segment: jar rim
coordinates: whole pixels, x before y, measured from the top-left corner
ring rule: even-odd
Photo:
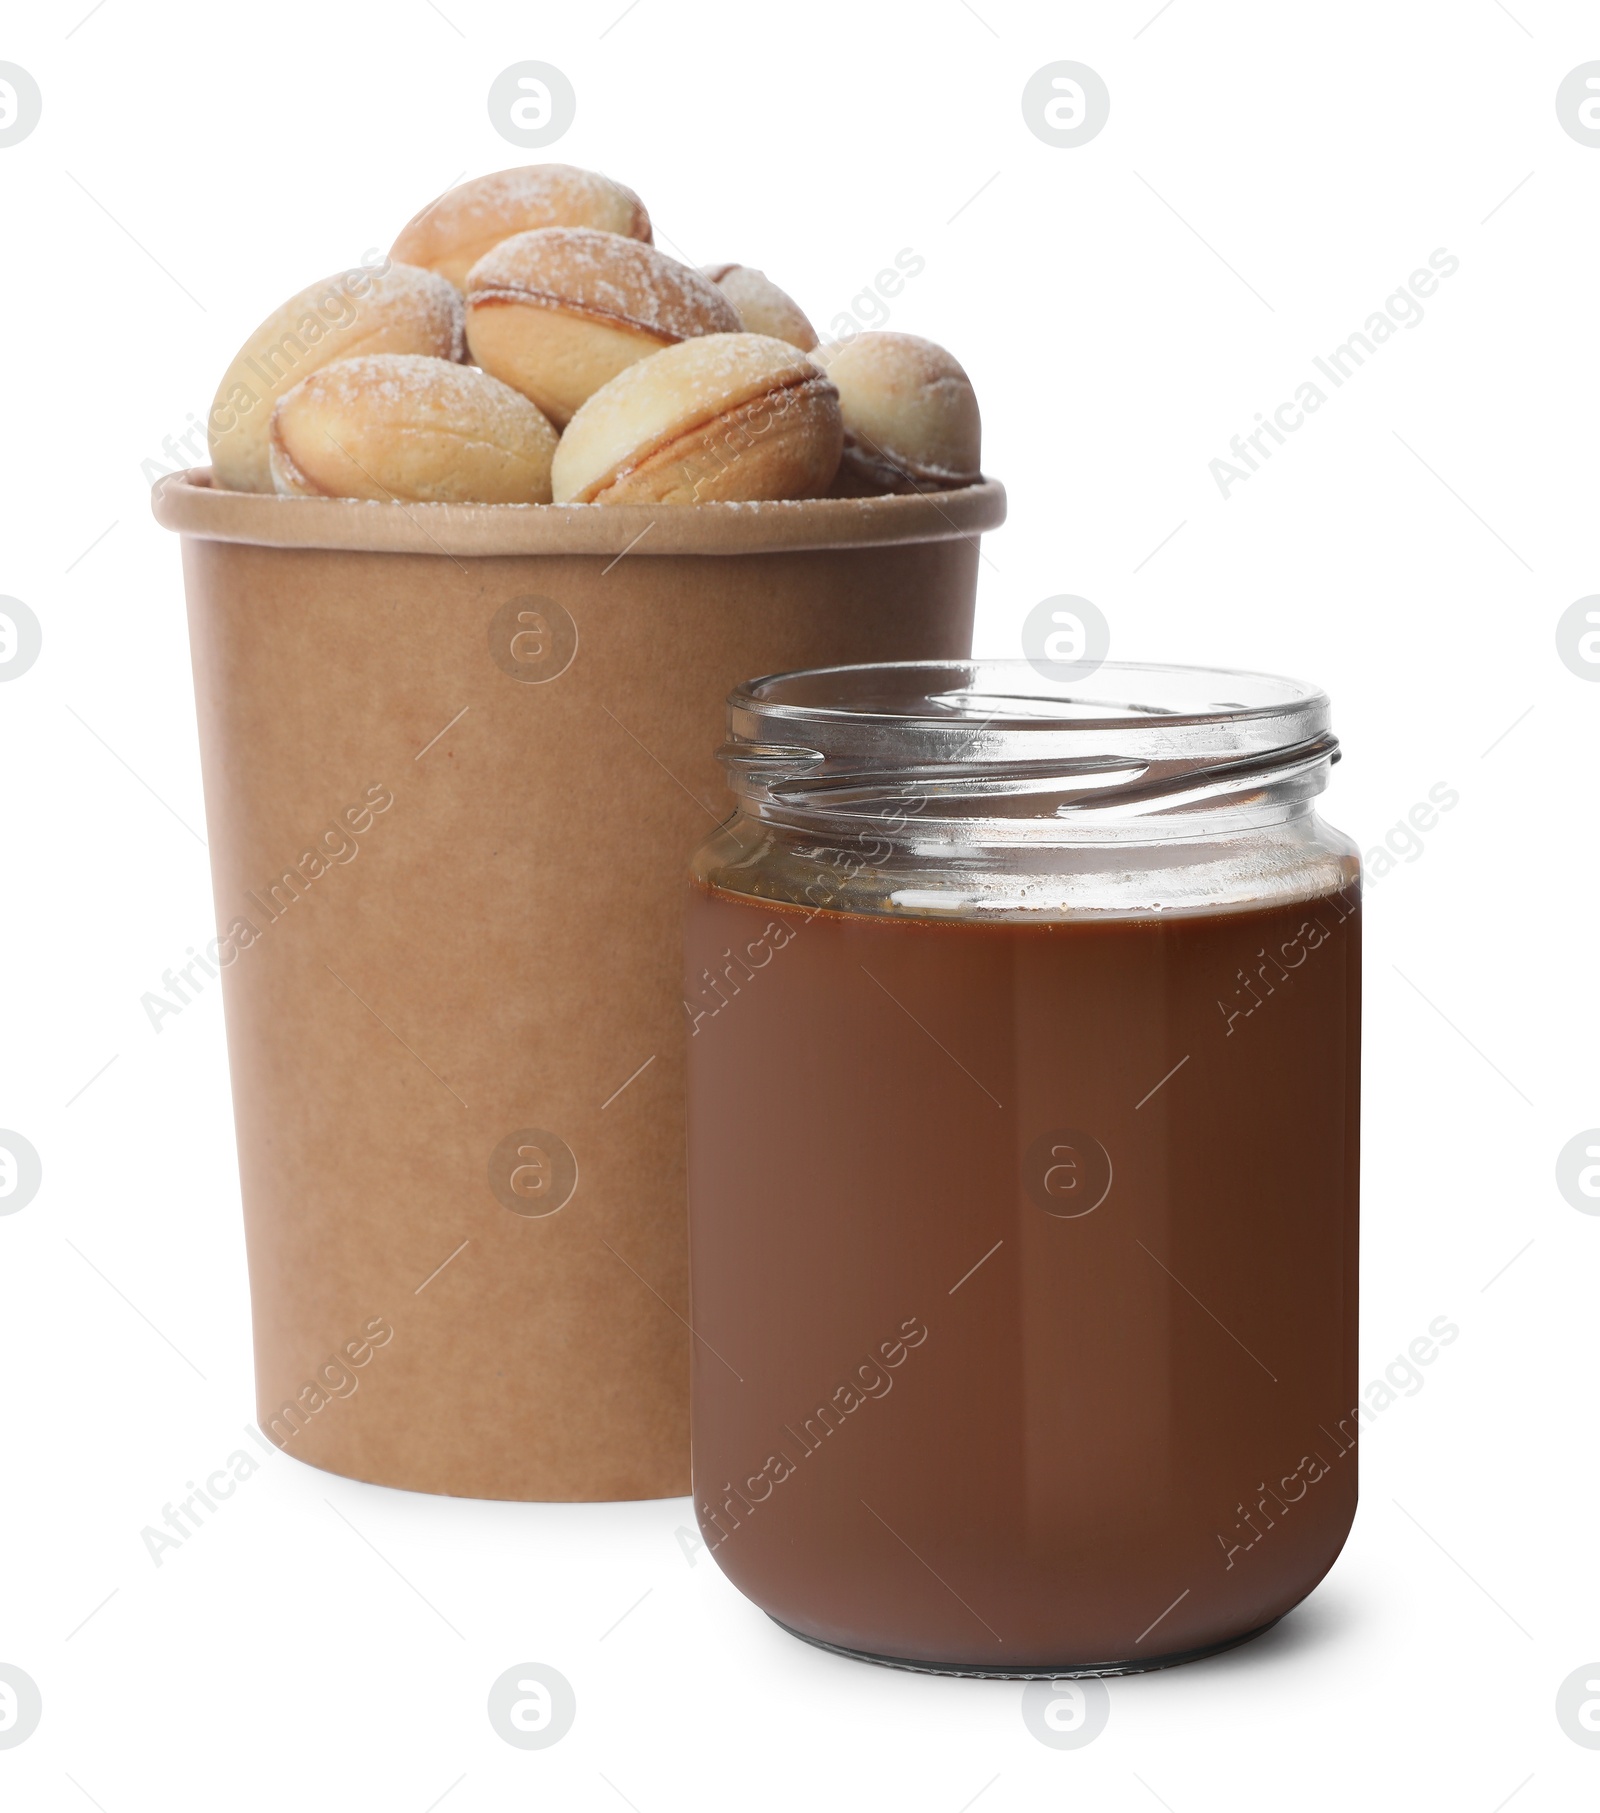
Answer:
[[[729,694],[728,708],[786,720],[946,727],[972,721],[1002,722],[1008,731],[1119,728],[1158,723],[1168,727],[1243,721],[1328,710],[1328,696],[1319,688],[1286,676],[1257,671],[1182,664],[1105,661],[1080,673],[1066,672],[1068,664],[978,658],[855,664],[787,671],[746,681]],[[977,708],[1008,702],[1057,707],[1034,714],[1006,709],[1002,718]],[[1172,697],[1187,685],[1193,702],[1179,706],[1154,696],[1165,688]],[[1145,697],[1113,701],[1137,680]],[[1217,696],[1254,689],[1254,700]],[[970,712],[951,709],[963,696],[973,702]],[[1192,695],[1203,687],[1209,695],[1204,704]],[[1045,669],[1061,667],[1066,677],[1054,678]],[[843,702],[830,704],[817,695],[829,693]],[[922,703],[930,710],[906,709]]]
[[[765,676],[737,687],[728,697],[729,737],[720,752],[733,791],[762,815],[876,817],[891,800],[914,800],[920,823],[998,818],[1062,824],[1162,818],[1286,809],[1319,793],[1338,754],[1326,692],[1287,677],[1239,669],[1109,661],[1059,678],[1031,660],[946,659],[817,668]]]

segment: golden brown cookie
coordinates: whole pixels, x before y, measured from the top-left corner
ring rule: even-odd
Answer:
[[[570,422],[558,447],[551,478],[555,502],[685,503],[813,497],[825,492],[838,466],[843,437],[838,394],[811,359],[783,340],[734,332],[691,338],[635,363],[591,396]]]
[[[478,364],[525,394],[560,427],[591,394],[633,362],[689,337],[738,330],[738,312],[705,276],[642,243],[591,229],[554,228],[525,232],[503,242],[472,268],[466,288],[467,341]]]
[[[281,494],[434,502],[543,503],[550,501],[550,471],[557,440],[554,428],[526,398],[482,371],[434,357],[379,355],[340,361],[312,375],[281,398],[271,417],[270,462],[275,489]]]
[[[451,285],[433,272],[397,263],[381,271],[363,267],[338,274],[301,291],[261,323],[232,361],[217,391],[207,423],[214,484],[223,489],[270,492],[273,487],[268,461],[269,423],[276,400],[312,373],[337,360],[372,353],[409,353],[454,360],[464,357],[462,303]]]
[[[839,389],[846,441],[840,475],[843,488],[902,492],[963,486],[980,479],[981,424],[976,396],[964,369],[948,352],[928,340],[897,332],[866,332],[848,341],[821,346],[812,355]]]
[[[805,351],[815,348],[819,338],[805,314],[793,300],[761,271],[736,263],[702,266],[704,273],[735,306],[744,330],[781,339]]]
[[[399,234],[391,254],[394,259],[437,271],[461,289],[473,264],[502,240],[530,229],[558,226],[588,227],[615,233],[648,243],[652,237],[649,216],[635,192],[597,173],[558,163],[516,168],[473,179],[451,189],[416,215]]]

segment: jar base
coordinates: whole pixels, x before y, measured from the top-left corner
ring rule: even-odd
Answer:
[[[1091,1664],[1001,1666],[985,1664],[939,1663],[877,1654],[831,1643],[803,1632],[775,1617],[771,1620],[790,1635],[827,1652],[851,1659],[917,1673],[966,1678],[1009,1680],[1057,1680],[1073,1678],[1122,1676],[1154,1671],[1210,1657],[1247,1643],[1274,1627],[1281,1620],[1277,1617],[1244,1633],[1196,1648],[1152,1657]]]

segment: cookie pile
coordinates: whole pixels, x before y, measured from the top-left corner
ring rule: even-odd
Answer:
[[[960,364],[939,346],[909,334],[875,331],[823,346],[800,307],[760,271],[729,262],[693,269],[656,249],[646,207],[632,191],[596,173],[549,163],[497,173],[454,187],[404,227],[387,258],[308,286],[261,323],[227,369],[207,420],[214,484],[222,489],[398,501],[539,504],[693,503],[867,495],[960,487],[979,479],[980,422],[975,394]]]

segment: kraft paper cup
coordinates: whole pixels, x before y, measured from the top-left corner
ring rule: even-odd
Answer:
[[[259,1420],[288,1453],[345,1476],[431,1492],[509,1499],[592,1500],[674,1495],[690,1489],[680,930],[685,856],[728,811],[715,759],[729,689],[771,670],[969,654],[979,534],[1004,519],[1004,490],[994,482],[931,496],[662,507],[414,505],[224,493],[199,469],[163,479],[152,498],[157,520],[181,534],[219,938],[207,951],[223,983],[252,1294]]]

